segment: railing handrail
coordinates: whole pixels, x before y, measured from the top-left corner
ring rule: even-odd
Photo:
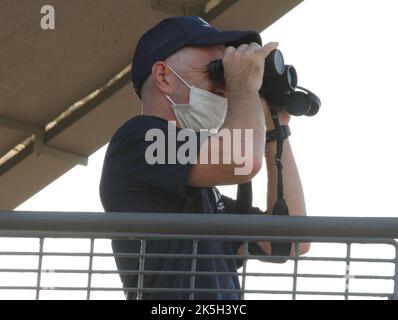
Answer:
[[[398,239],[398,218],[390,217],[332,217],[310,216],[305,217],[289,216],[278,216],[239,214],[177,214],[165,213],[79,212],[0,211],[0,235],[15,236],[22,234],[32,234],[36,232],[47,233],[80,233],[113,237],[118,234],[138,233],[206,235],[264,236],[311,237],[374,238]]]

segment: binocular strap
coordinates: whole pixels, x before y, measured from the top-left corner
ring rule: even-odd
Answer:
[[[272,118],[277,133],[275,161],[275,164],[277,168],[277,199],[271,213],[273,215],[282,215],[289,216],[289,211],[288,206],[283,194],[283,176],[282,171],[283,169],[282,162],[283,144],[285,136],[279,122],[279,117],[275,108],[270,106]],[[237,213],[244,212],[249,212],[252,205],[252,182],[250,182],[238,185],[237,201],[235,210]],[[275,242],[271,241],[272,255],[283,256],[289,256],[291,251],[292,246],[291,242]],[[249,251],[253,254],[264,254],[263,252],[257,243],[249,243]],[[276,260],[272,262],[284,262],[287,260],[282,258],[278,261]]]
[[[275,164],[277,168],[277,199],[272,210],[272,215],[280,215],[289,216],[289,211],[288,206],[283,194],[283,176],[282,172],[283,168],[282,161],[283,145],[284,141],[282,128],[279,122],[279,117],[277,112],[274,107],[270,106],[271,114],[275,129],[278,133],[277,135],[278,137],[276,141],[277,145],[276,144]],[[271,242],[272,255],[289,256],[291,251],[291,242]]]

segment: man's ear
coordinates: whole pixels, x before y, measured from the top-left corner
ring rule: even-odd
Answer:
[[[153,64],[151,72],[153,82],[156,87],[164,94],[170,94],[172,90],[171,90],[173,78],[170,70],[167,65],[163,62],[162,61],[158,61]]]

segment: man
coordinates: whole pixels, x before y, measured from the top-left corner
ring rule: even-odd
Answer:
[[[215,186],[247,183],[260,171],[265,153],[268,174],[267,203],[270,209],[276,200],[276,182],[277,174],[274,162],[275,142],[265,144],[266,131],[274,129],[266,101],[259,96],[266,56],[277,47],[277,43],[269,43],[262,48],[259,33],[251,31],[220,32],[198,17],[175,17],[164,20],[143,35],[137,45],[132,66],[132,80],[136,94],[142,99],[143,114],[127,121],[112,137],[105,158],[100,188],[101,200],[106,211],[140,212],[195,213],[236,213],[234,209],[236,201],[220,195]],[[175,122],[177,133],[187,127],[197,132],[201,129],[252,131],[251,145],[247,146],[243,139],[239,141],[250,169],[246,174],[237,174],[237,169],[242,168],[242,164],[235,161],[222,161],[228,157],[234,158],[236,139],[229,146],[222,143],[213,144],[214,140],[223,140],[214,131],[198,141],[196,163],[162,163],[149,164],[146,153],[152,142],[144,138],[151,129],[159,129],[166,135],[163,153],[168,154],[168,148],[179,148],[183,142],[174,140],[170,142],[168,138],[171,122]],[[210,273],[196,277],[195,288],[214,290],[207,292],[203,291],[195,293],[194,299],[239,299],[239,294],[232,291],[240,288],[238,278],[235,274],[240,263],[232,259],[198,259],[196,270]],[[305,206],[303,192],[298,172],[288,140],[284,144],[283,157],[285,184],[285,197],[292,215],[305,215]],[[192,240],[157,240],[147,242],[145,253],[192,254]],[[188,289],[191,277],[182,275],[144,275],[144,288],[163,288]],[[191,259],[175,258],[171,259],[145,258],[145,271],[191,271]],[[235,255],[241,251],[241,242],[200,240],[197,254]],[[215,59],[223,59],[225,84],[211,82],[205,65]],[[140,253],[140,242],[136,240],[113,240],[112,245],[115,253]],[[155,291],[143,293],[143,299],[186,299],[190,296],[188,291],[172,292]],[[116,258],[118,270],[139,270],[138,258]],[[124,288],[137,288],[137,276],[121,275]],[[201,163],[200,158],[213,152],[218,153],[220,161],[216,164]],[[265,254],[271,254],[271,245],[266,242],[257,243]],[[289,115],[281,110],[279,115],[281,124],[288,125]],[[301,244],[299,250],[300,255],[308,250],[308,244]],[[251,208],[247,213],[264,214],[258,208]],[[136,299],[136,292],[130,291],[127,295],[127,299]],[[233,275],[214,275],[213,272],[229,272]]]

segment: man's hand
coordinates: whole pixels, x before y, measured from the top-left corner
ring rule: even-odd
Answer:
[[[280,110],[278,110],[280,124],[283,125],[288,125],[290,121],[291,115],[284,109]]]
[[[261,102],[265,118],[265,122],[266,128],[267,131],[275,129],[274,124],[272,120],[269,106],[267,102],[264,98],[261,98]],[[285,109],[281,108],[277,108],[277,110],[279,118],[280,125],[288,125],[290,121],[290,115]]]
[[[253,43],[240,45],[237,49],[231,46],[226,48],[223,57],[224,74],[227,92],[238,92],[242,95],[247,91],[250,93],[257,93],[260,89],[262,84],[263,78],[265,60],[270,53],[277,48],[278,43],[274,42],[269,43],[262,47],[254,41]]]

